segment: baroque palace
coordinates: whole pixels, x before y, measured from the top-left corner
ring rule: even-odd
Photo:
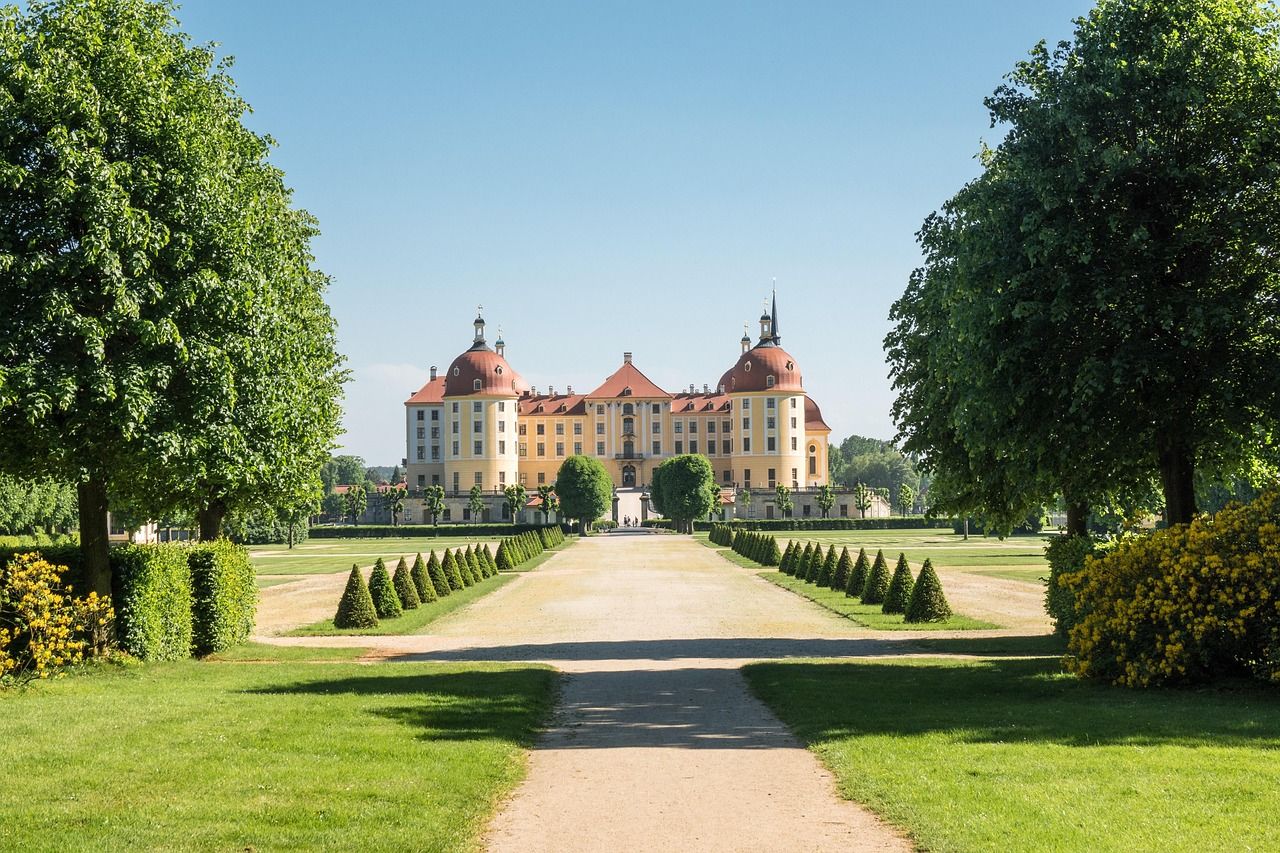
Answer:
[[[554,483],[559,466],[571,454],[588,454],[601,460],[619,491],[643,491],[651,471],[667,457],[696,452],[708,457],[724,490],[727,509],[741,489],[771,494],[777,484],[797,490],[796,515],[810,513],[801,495],[826,484],[829,430],[816,403],[805,394],[800,366],[781,345],[775,297],[772,309],[760,317],[760,337],[754,344],[744,332],[738,359],[713,386],[667,391],[652,383],[624,352],[622,365],[593,390],[582,394],[569,387],[533,389],[508,362],[502,337],[488,345],[482,315],[475,318],[473,342],[441,374],[432,365],[429,381],[406,401],[406,483],[412,497],[431,484],[444,487],[451,520],[471,520],[466,502],[474,485],[486,495],[487,519],[509,518],[502,496],[506,486],[519,482],[534,494],[539,485]]]

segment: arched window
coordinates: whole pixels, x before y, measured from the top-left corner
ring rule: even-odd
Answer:
[[[482,389],[482,380],[478,378],[473,380],[473,389],[478,391]]]
[[[634,434],[634,422],[633,418],[627,417],[623,419],[623,434]]]
[[[774,387],[775,383],[775,378],[772,374],[766,377],[766,386],[770,388]]]
[[[623,406],[623,415],[630,415],[634,414],[634,407],[632,403],[625,403]]]
[[[456,377],[460,375],[460,370],[459,368],[455,366],[452,370],[452,374]]]

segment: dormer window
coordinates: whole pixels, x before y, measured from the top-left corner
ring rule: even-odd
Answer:
[[[745,372],[749,372],[751,369],[751,364],[750,362],[746,362],[743,368]]]
[[[792,371],[794,368],[794,363],[791,361],[787,361],[785,366],[788,371]]]
[[[500,375],[503,373],[503,369],[501,365],[499,365],[494,368],[496,374]]]
[[[621,396],[632,396],[632,390],[629,386],[622,389]]]
[[[482,380],[478,378],[473,380],[473,389],[478,391],[482,389]]]
[[[766,386],[770,388],[774,387],[775,383],[775,377],[772,375],[768,375],[766,381]]]
[[[455,366],[452,370],[452,374],[456,377],[460,375],[460,370],[459,368]]]

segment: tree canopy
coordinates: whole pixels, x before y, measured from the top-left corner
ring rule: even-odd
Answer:
[[[316,223],[292,204],[281,173],[266,162],[271,141],[244,128],[245,103],[236,96],[226,65],[179,33],[169,4],[139,0],[65,0],[0,9],[0,60],[6,83],[0,90],[0,266],[10,283],[0,291],[0,467],[17,474],[48,475],[77,485],[86,574],[94,590],[107,592],[106,515],[109,493],[130,509],[157,514],[181,506],[195,511],[311,500],[318,492],[317,472],[336,431],[340,370],[328,308],[323,302],[324,276],[312,268],[309,245]]]
[[[692,532],[692,521],[705,517],[719,506],[720,491],[715,481],[714,471],[709,460],[700,454],[683,454],[671,457],[661,463],[653,472],[651,486],[651,498],[657,511],[672,519],[677,529],[683,532]]]
[[[1252,0],[1104,0],[1076,25],[1074,39],[1051,49],[1040,43],[987,102],[994,123],[1009,129],[1000,146],[983,154],[984,173],[927,220],[919,235],[927,259],[892,312],[897,326],[885,343],[899,396],[894,411],[904,448],[934,474],[930,504],[955,511],[978,511],[1005,527],[1057,494],[1064,495],[1077,530],[1089,503],[1143,491],[1154,475],[1160,477],[1169,522],[1188,522],[1195,511],[1195,469],[1249,469],[1269,454],[1280,405],[1280,256],[1275,211],[1280,193],[1280,42],[1275,8]]]
[[[567,518],[576,519],[583,531],[589,530],[592,523],[609,511],[612,505],[613,483],[602,463],[596,458],[578,454],[567,458],[560,466],[554,488],[559,500],[560,511]]]

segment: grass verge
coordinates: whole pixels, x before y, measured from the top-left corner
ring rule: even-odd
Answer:
[[[0,695],[0,754],[7,776],[22,783],[0,786],[0,848],[8,850],[254,849],[474,850],[493,810],[524,774],[524,753],[552,704],[554,673],[534,665],[281,663],[271,666],[187,661],[72,677]]]
[[[355,661],[367,652],[365,648],[346,647],[334,647],[286,646],[263,643],[245,643],[206,657],[204,660],[212,662],[314,662]]]
[[[922,659],[897,661],[772,663],[748,665],[744,672],[753,689],[836,774],[843,795],[864,804],[907,831],[922,849],[957,851],[1183,851],[1280,849],[1280,786],[1275,765],[1280,742],[1280,691],[1250,686],[1196,691],[1132,691],[1096,685],[1062,675],[1054,662],[1027,660],[960,662]]]
[[[504,573],[483,580],[470,587],[457,591],[446,597],[412,610],[406,610],[401,617],[393,619],[382,619],[376,628],[340,629],[334,627],[332,617],[287,632],[284,636],[346,636],[357,635],[380,636],[418,634],[432,622],[466,606],[483,596],[514,580],[517,575],[510,573]],[[335,599],[334,606],[336,612],[337,603]]]
[[[760,572],[760,576],[767,581],[804,597],[823,607],[866,627],[879,630],[894,630],[898,631],[992,629],[1001,626],[961,615],[955,615],[944,622],[906,623],[901,614],[884,614],[880,605],[867,605],[854,598],[847,597],[844,592],[818,587],[782,573],[774,569]]]

